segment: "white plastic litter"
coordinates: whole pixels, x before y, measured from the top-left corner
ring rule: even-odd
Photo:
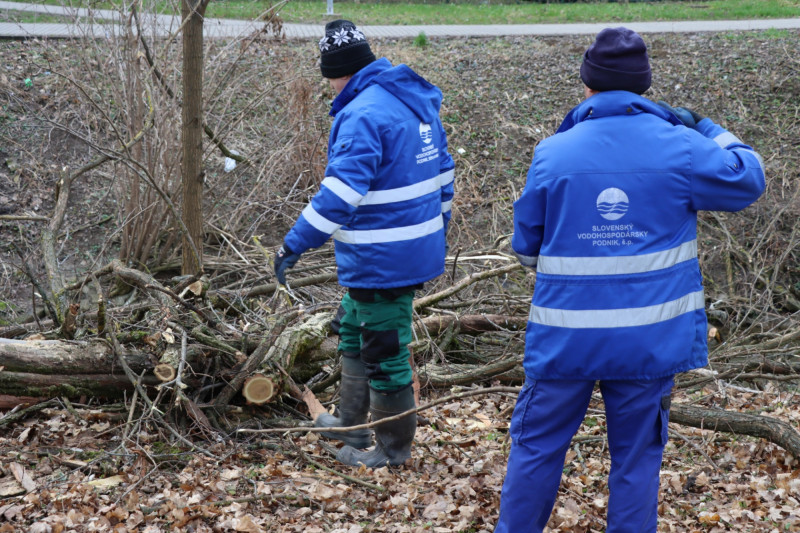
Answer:
[[[224,168],[225,172],[230,172],[234,170],[236,168],[237,164],[236,160],[233,159],[229,157],[225,158]],[[230,152],[235,155],[239,155],[239,152],[235,150],[231,150]]]

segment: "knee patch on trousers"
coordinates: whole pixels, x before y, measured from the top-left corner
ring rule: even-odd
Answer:
[[[400,352],[399,332],[395,329],[383,331],[377,331],[362,329],[362,338],[361,355],[365,363],[377,363],[395,356]]]
[[[389,381],[393,378],[387,374],[382,367],[381,363],[393,357],[396,357],[400,350],[399,335],[397,330],[377,331],[362,329],[362,337],[361,356],[364,363],[367,377],[372,380],[383,381]]]

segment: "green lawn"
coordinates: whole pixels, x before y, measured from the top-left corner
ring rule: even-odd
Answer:
[[[646,21],[787,18],[800,16],[800,0],[697,0],[691,1],[619,2],[539,3],[509,0],[505,3],[491,3],[452,1],[445,3],[392,3],[340,1],[334,0],[334,11],[337,16],[353,20],[360,24],[508,24],[531,23],[617,22]],[[265,13],[272,5],[276,5],[283,22],[308,23],[321,23],[329,19],[326,15],[327,0],[291,0],[276,3],[263,0],[211,0],[205,16],[220,18],[252,19]],[[72,0],[71,6],[82,4],[96,8],[112,8],[119,3],[90,0]],[[7,12],[2,18],[23,21],[36,20],[42,22],[42,15]],[[175,9],[175,2],[144,0],[144,6],[160,5],[162,10]],[[61,4],[61,0],[43,0],[49,4]]]
[[[607,22],[746,19],[759,18],[787,18],[800,16],[800,0],[721,0],[662,2],[611,3],[607,2],[562,4],[556,3],[544,4],[525,2],[502,4],[460,3],[358,3],[333,0],[336,15],[361,23],[406,25],[415,24],[493,24]],[[280,8],[280,14],[286,22],[315,23],[325,21],[326,1],[322,0],[313,2],[291,0]],[[212,2],[209,8],[211,17],[249,18],[264,4],[243,2]]]

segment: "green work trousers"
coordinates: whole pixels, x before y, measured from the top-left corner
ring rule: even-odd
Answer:
[[[359,300],[353,299],[349,293],[345,294],[341,303],[344,313],[339,320],[340,324],[339,331],[340,340],[338,350],[345,352],[358,353],[363,361],[370,386],[376,391],[392,391],[408,386],[412,380],[412,371],[409,360],[410,356],[408,345],[412,339],[412,305],[414,294],[413,290],[393,298],[383,296],[377,291],[369,298],[365,298],[360,289]]]

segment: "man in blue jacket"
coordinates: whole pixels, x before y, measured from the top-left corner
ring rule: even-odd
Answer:
[[[541,532],[546,525],[555,502],[568,445],[583,419],[597,380],[604,400],[611,465],[606,533],[656,532],[660,464],[668,433],[668,418],[674,374],[707,365],[706,324],[702,280],[697,257],[696,213],[701,210],[740,211],[761,196],[766,183],[760,155],[718,124],[687,109],[655,104],[641,96],[650,86],[651,74],[645,43],[637,33],[623,27],[601,30],[584,55],[580,71],[587,98],[568,113],[557,133],[537,145],[524,191],[514,206],[513,250],[524,265],[537,269],[535,288],[527,326],[524,365],[526,379],[511,420],[511,446],[496,532]]]
[[[370,410],[373,422],[415,408],[408,343],[412,340],[412,303],[415,290],[444,271],[447,228],[453,194],[454,164],[447,150],[447,139],[438,115],[442,99],[441,91],[404,65],[393,66],[385,57],[377,60],[362,32],[350,21],[338,20],[328,23],[319,44],[322,74],[338,94],[329,113],[334,117],[328,145],[328,164],[319,190],[285,238],[274,262],[278,283],[285,284],[285,270],[295,265],[301,254],[334,238],[339,283],[348,289],[341,302],[338,350],[342,357],[341,397],[338,418],[325,413],[314,422],[317,427],[352,426],[365,423]],[[322,433],[346,443],[336,457],[345,464],[371,467],[402,464],[408,459],[416,427],[415,414],[375,426],[375,448],[361,452],[371,444],[371,432],[363,429],[342,433]]]

